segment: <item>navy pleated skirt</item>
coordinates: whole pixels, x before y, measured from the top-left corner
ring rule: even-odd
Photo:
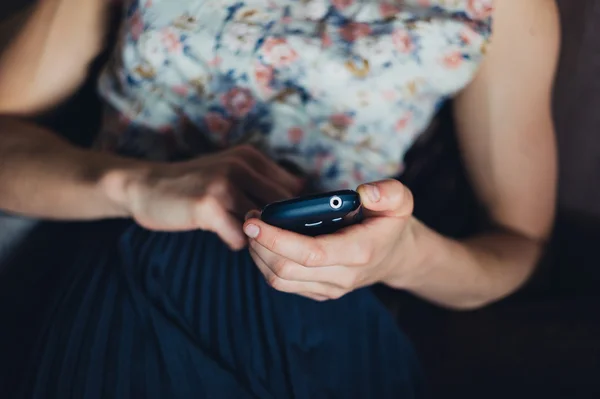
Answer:
[[[268,286],[247,252],[232,252],[213,234],[197,232],[175,234],[150,232],[131,225],[113,245],[81,248],[77,260],[61,280],[54,299],[49,302],[43,330],[35,347],[20,394],[26,398],[334,398],[421,398],[422,382],[414,350],[386,310],[369,289],[359,290],[335,301],[320,303],[294,295],[277,292]]]

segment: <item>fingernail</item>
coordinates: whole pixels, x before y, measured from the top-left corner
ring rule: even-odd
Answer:
[[[251,238],[255,238],[259,235],[260,231],[259,227],[253,224],[249,224],[245,226],[244,231],[247,236]]]
[[[378,202],[381,198],[380,191],[378,187],[374,185],[370,184],[367,184],[363,187],[365,187],[366,194],[370,201],[374,202]]]

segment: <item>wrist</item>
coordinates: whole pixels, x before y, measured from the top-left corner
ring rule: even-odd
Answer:
[[[402,244],[397,246],[395,253],[393,271],[385,283],[393,288],[412,291],[422,285],[426,278],[429,269],[433,267],[437,262],[445,249],[447,239],[429,228],[417,219],[412,216],[408,221],[403,232]]]
[[[96,169],[96,183],[102,196],[106,198],[114,213],[113,217],[133,217],[133,207],[132,198],[134,198],[133,191],[137,189],[141,183],[151,174],[154,165],[152,163],[133,159],[128,159],[111,156],[113,162],[102,162],[102,165]]]

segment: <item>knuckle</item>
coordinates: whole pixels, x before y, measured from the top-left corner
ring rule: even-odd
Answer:
[[[231,188],[231,183],[229,179],[225,176],[220,175],[213,178],[209,185],[208,192],[214,195],[224,194],[230,192],[232,187]]]
[[[286,279],[292,278],[291,277],[292,272],[293,274],[293,267],[289,261],[290,260],[288,260],[284,258],[279,258],[281,259],[277,260],[273,267],[274,271],[275,274],[281,278]]]
[[[215,175],[214,179],[222,179],[228,182],[234,181],[241,176],[243,176],[243,172],[246,168],[246,162],[238,155],[233,154],[223,159],[216,169],[214,173]]]
[[[339,299],[345,295],[345,291],[333,289],[329,291],[326,296],[331,300],[335,300]]]
[[[271,234],[266,243],[268,249],[272,251],[273,252],[277,252],[277,250],[280,244],[279,243],[279,238],[277,234]]]
[[[237,151],[243,155],[253,156],[259,153],[258,152],[258,151],[253,145],[249,144],[243,144],[238,147],[237,146]]]
[[[362,265],[370,263],[373,258],[373,251],[372,247],[368,246],[359,246],[361,247],[357,247],[357,249],[356,253],[354,257],[356,265],[357,264]]]
[[[356,274],[354,273],[348,273],[348,274],[341,282],[342,287],[347,290],[352,290],[356,288],[358,284],[358,278]]]
[[[322,265],[325,260],[325,253],[322,247],[315,245],[307,251],[304,257],[304,261],[303,262],[304,266],[315,266]]]
[[[236,156],[230,156],[223,161],[223,170],[225,175],[230,175],[234,174],[236,170],[244,166],[244,164],[243,160]]]
[[[285,291],[285,281],[275,274],[272,274],[267,277],[267,281],[268,285],[272,287],[274,289],[280,291]]]

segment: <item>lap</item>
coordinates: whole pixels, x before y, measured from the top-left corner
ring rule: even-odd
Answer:
[[[149,232],[132,226],[114,244],[100,250],[82,249],[77,262],[66,277],[48,316],[26,387],[28,397],[124,397],[234,397],[238,398],[321,397],[418,397],[420,383],[417,364],[412,347],[383,307],[369,290],[360,290],[336,301],[321,303],[273,290],[265,282],[246,251],[231,252],[213,234],[198,232],[173,234]]]

